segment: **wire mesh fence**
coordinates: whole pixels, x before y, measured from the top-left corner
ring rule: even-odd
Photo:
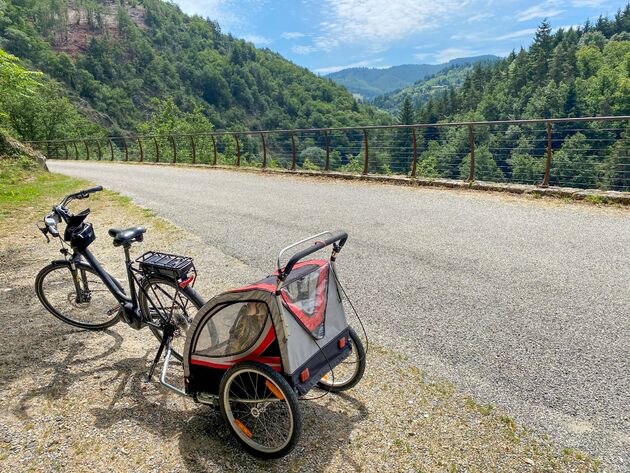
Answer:
[[[126,136],[30,142],[50,159],[180,163],[363,174],[373,174],[435,179],[443,178],[464,180],[612,190],[630,192],[630,116],[561,119],[452,123],[289,130],[204,133],[162,136]]]

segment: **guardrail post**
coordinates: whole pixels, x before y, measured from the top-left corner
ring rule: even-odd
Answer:
[[[79,154],[77,145],[76,141],[73,141],[73,146],[75,150],[75,160],[78,160],[79,158]]]
[[[236,143],[236,148],[237,153],[236,160],[236,167],[240,167],[241,161],[240,144],[237,133],[233,135]]]
[[[545,172],[542,183],[541,182],[540,187],[545,188],[549,187],[549,179],[551,163],[552,149],[552,125],[551,121],[546,123],[547,135],[546,160]]]
[[[65,160],[68,160],[69,158],[69,154],[68,149],[67,142],[64,141],[63,145],[64,143]]]
[[[83,140],[83,143],[86,150],[86,160],[90,161],[90,156],[88,142],[87,140]]]
[[[55,155],[57,160],[59,160],[60,159],[59,154],[59,146],[57,142],[55,142]]]
[[[137,141],[139,146],[140,158],[140,162],[143,162],[144,160],[144,153],[143,148],[142,141],[140,137],[137,137]]]
[[[266,142],[265,138],[264,133],[260,133],[261,140],[262,144],[263,154],[263,158],[262,165],[263,169],[267,167],[267,155]]]
[[[125,157],[124,161],[127,162],[128,162],[129,158],[128,147],[126,141],[124,137],[121,137],[122,142],[124,147]]]
[[[196,147],[194,138],[194,134],[190,136],[191,140],[192,158],[192,164],[196,164]]]
[[[159,143],[157,137],[153,137],[156,155],[155,160],[156,163],[160,161],[160,152]]]
[[[51,159],[51,153],[50,142],[48,141],[47,140],[46,145],[47,150],[46,157],[47,159]]]
[[[114,161],[115,156],[114,154],[114,150],[113,141],[110,139],[108,139],[109,147],[110,145],[111,159],[109,160]]]
[[[468,180],[469,182],[473,182],[475,179],[475,148],[474,135],[473,126],[469,124],[468,129],[468,138],[470,149],[470,168]]]
[[[292,157],[291,170],[296,170],[296,153],[295,134],[291,132],[291,139],[292,153]]]
[[[412,128],[412,136],[413,156],[412,167],[411,176],[412,178],[416,178],[417,170],[417,142],[416,127]]]
[[[213,165],[216,166],[218,162],[218,155],[217,144],[214,135],[211,135],[211,137],[213,145]]]
[[[363,175],[367,175],[369,171],[369,146],[367,129],[363,129],[364,139],[364,158]]]
[[[324,133],[325,146],[326,150],[326,155],[324,167],[324,172],[328,172],[329,171],[330,161],[330,151],[329,140],[328,131],[325,130],[323,133]]]
[[[177,161],[177,151],[176,142],[173,136],[171,134],[169,137],[170,142],[171,140],[172,152],[172,163],[176,163]]]
[[[97,145],[98,161],[101,161],[102,159],[102,151],[99,138],[98,140],[97,138],[96,143]]]

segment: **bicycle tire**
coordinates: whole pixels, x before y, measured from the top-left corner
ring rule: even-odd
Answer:
[[[76,294],[72,277],[71,266],[70,262],[66,261],[56,261],[40,270],[35,281],[35,291],[42,305],[54,316],[60,320],[70,325],[87,330],[103,330],[112,326],[120,321],[120,310],[117,310],[115,314],[108,320],[98,323],[88,323],[76,320],[56,308],[54,304],[49,300],[49,295],[46,294],[45,284],[48,276],[53,272],[66,270],[73,285],[72,287]],[[102,279],[91,266],[82,262],[74,262],[76,268],[82,272],[88,273],[94,276],[94,282],[102,282],[104,287],[106,287]],[[118,302],[108,289],[107,292],[111,297],[111,309],[119,308]],[[88,302],[79,303],[75,301],[75,308],[88,308],[87,306],[79,307],[79,304],[91,304],[92,300]],[[72,303],[70,299],[72,295],[72,290],[65,295],[71,305]],[[65,288],[62,293],[69,289]]]
[[[138,300],[139,306],[146,320],[152,318],[148,305],[147,294],[151,286],[158,284],[169,287],[181,293],[189,300],[193,303],[195,310],[189,322],[192,322],[192,318],[205,302],[199,294],[190,286],[181,289],[175,281],[169,279],[157,276],[146,277],[142,282],[139,293]],[[150,330],[159,341],[162,342],[162,331],[155,327],[149,326]],[[172,356],[182,362],[183,354],[176,347],[172,347]]]
[[[297,395],[282,375],[276,372],[268,366],[257,362],[246,361],[235,364],[222,377],[219,389],[219,404],[222,417],[237,441],[251,454],[262,459],[271,459],[280,458],[291,452],[295,447],[301,435],[302,427],[302,418]],[[231,387],[234,381],[234,386],[239,387],[239,383],[234,380],[243,373],[248,373],[248,379],[258,381],[259,376],[271,383],[270,387],[272,392],[281,400],[282,405],[286,406],[289,431],[280,445],[270,446],[259,443],[255,431],[251,430],[236,416],[232,406],[235,399],[231,397]],[[252,384],[255,392],[240,391],[253,400],[257,394],[256,386]],[[259,410],[264,414],[267,409],[263,408]],[[258,410],[259,406],[257,404],[254,409]],[[265,404],[263,399],[260,404]],[[264,423],[264,419],[260,422]]]
[[[356,356],[356,362],[349,362],[353,367],[353,372],[351,377],[340,382],[335,382],[334,378],[335,370],[332,371],[332,375],[331,382],[327,383],[322,381],[318,381],[317,385],[320,389],[335,393],[342,392],[351,389],[357,385],[363,376],[366,368],[366,354],[364,346],[356,332],[351,328],[349,328],[349,335],[352,345],[357,353],[350,356]],[[344,362],[337,367],[343,366]],[[338,369],[338,373],[342,370]]]

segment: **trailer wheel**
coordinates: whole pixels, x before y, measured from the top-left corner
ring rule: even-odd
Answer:
[[[330,372],[327,373],[316,385],[321,389],[336,393],[348,390],[356,386],[361,379],[365,371],[366,365],[366,355],[364,347],[360,339],[354,330],[350,327],[349,332],[349,340],[352,352],[349,356]]]
[[[301,432],[301,415],[296,394],[283,377],[268,366],[254,362],[240,362],[229,369],[222,378],[219,390],[219,403],[223,418],[236,438],[248,452],[258,457],[267,459],[285,456],[295,447]]]

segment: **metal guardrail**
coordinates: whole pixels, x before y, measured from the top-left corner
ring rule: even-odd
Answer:
[[[363,173],[405,175],[415,178],[421,176],[535,184],[545,188],[550,185],[630,191],[630,116],[607,116],[554,119],[483,121],[403,125],[238,131],[220,131],[204,133],[162,135],[135,135],[83,138],[30,142],[50,159],[84,159],[162,162],[283,168],[292,170],[309,169]]]

